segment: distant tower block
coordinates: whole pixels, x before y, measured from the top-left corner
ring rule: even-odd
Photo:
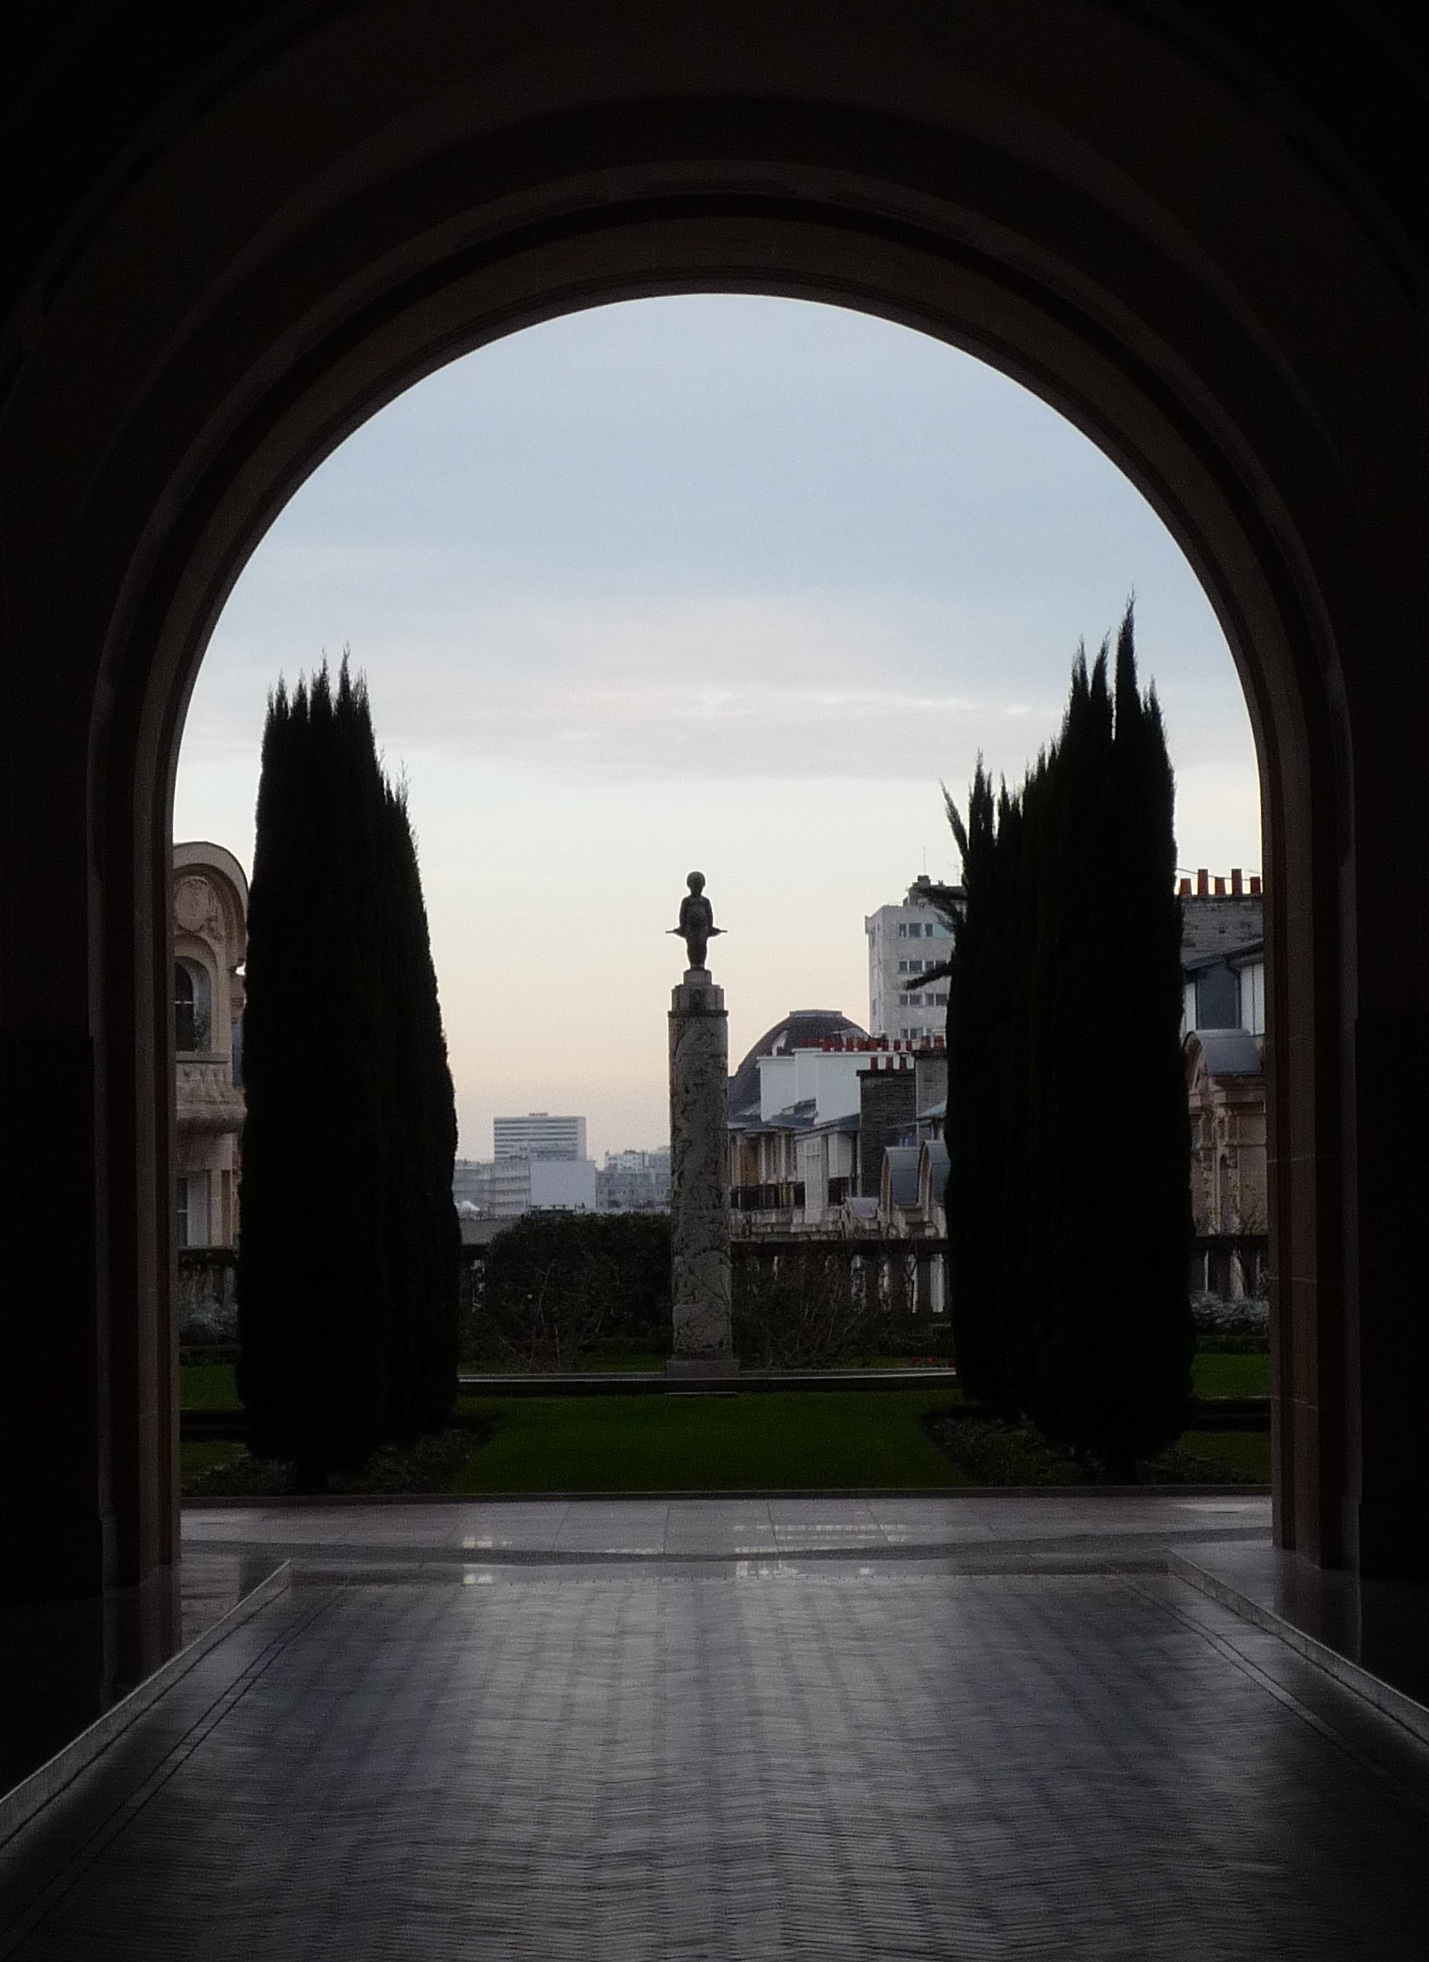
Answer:
[[[703,962],[708,940],[716,931],[701,874],[691,874],[677,933],[685,940],[691,964],[673,993],[669,1018],[673,1344],[669,1372],[674,1377],[715,1378],[733,1374],[730,1233],[727,1160],[728,1030],[723,991],[714,984]]]

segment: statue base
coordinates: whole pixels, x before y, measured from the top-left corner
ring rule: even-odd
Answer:
[[[671,1014],[723,1014],[725,1010],[723,991],[714,981],[708,969],[686,969],[681,984],[672,991]]]

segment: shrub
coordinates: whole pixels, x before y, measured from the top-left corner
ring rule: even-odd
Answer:
[[[568,1370],[598,1346],[617,1344],[666,1352],[671,1327],[669,1215],[635,1213],[613,1215],[528,1215],[497,1235],[490,1247],[481,1284],[472,1290],[464,1331],[465,1359],[538,1370]]]
[[[1202,1292],[1192,1297],[1192,1309],[1198,1347],[1202,1352],[1245,1353],[1269,1353],[1269,1305],[1267,1300],[1253,1297],[1227,1298]]]
[[[829,1366],[872,1353],[887,1352],[895,1330],[906,1327],[910,1311],[911,1278],[904,1260],[888,1260],[880,1277],[872,1263],[855,1262],[844,1247],[817,1244],[765,1254],[756,1244],[740,1251],[734,1265],[734,1349],[745,1366],[776,1368]]]

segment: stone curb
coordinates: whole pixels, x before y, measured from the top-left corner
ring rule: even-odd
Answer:
[[[1185,1554],[1171,1547],[1165,1556],[1168,1573],[1230,1610],[1242,1619],[1271,1634],[1358,1697],[1401,1725],[1419,1740],[1429,1745],[1429,1709],[1349,1658],[1244,1593]]]
[[[32,1820],[225,1637],[290,1586],[291,1564],[286,1558],[270,1574],[189,1644],[183,1647],[41,1766],[0,1798],[0,1847]]]

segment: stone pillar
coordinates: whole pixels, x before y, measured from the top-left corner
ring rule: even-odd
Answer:
[[[732,1352],[731,1275],[728,1176],[728,1035],[723,993],[704,968],[691,968],[673,991],[669,1020],[673,1346],[668,1374],[678,1377],[719,1377],[733,1374],[738,1366]]]

